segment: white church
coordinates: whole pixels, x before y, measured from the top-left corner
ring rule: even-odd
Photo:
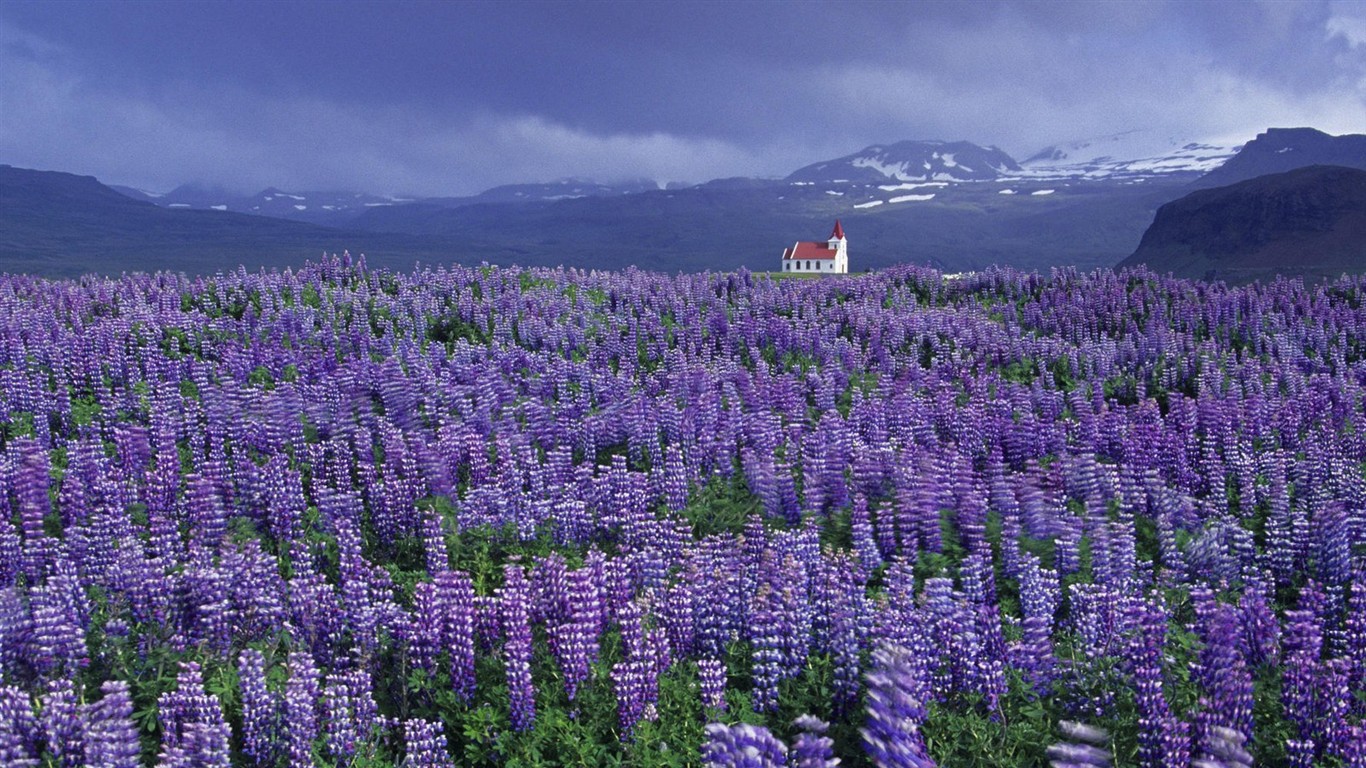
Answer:
[[[837,220],[828,241],[798,241],[792,247],[784,249],[782,257],[782,271],[790,273],[834,274],[848,274],[847,242],[840,221]]]

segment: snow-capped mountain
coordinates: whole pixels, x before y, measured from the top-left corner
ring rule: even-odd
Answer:
[[[921,181],[975,181],[992,180],[1019,172],[1021,168],[1008,154],[994,147],[984,147],[968,142],[904,141],[888,145],[874,145],[851,155],[806,166],[790,174],[785,180],[790,183],[832,183],[851,182],[878,183],[890,181],[910,182]]]
[[[1239,151],[1239,145],[1217,145],[1162,136],[1151,131],[1134,130],[1046,147],[1020,163],[1028,175],[1034,175],[1076,178],[1132,178],[1179,174],[1203,174],[1221,165]]]

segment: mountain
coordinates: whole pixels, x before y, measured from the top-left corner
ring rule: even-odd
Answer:
[[[1269,278],[1279,273],[1316,277],[1336,277],[1342,273],[1366,271],[1366,171],[1338,166],[1312,166],[1283,173],[1262,176],[1227,186],[1196,191],[1161,207],[1134,253],[1119,266],[1146,264],[1157,272],[1238,283]]]
[[[1197,186],[1204,188],[1224,186],[1265,175],[1280,173],[1313,165],[1330,165],[1366,169],[1366,135],[1354,134],[1335,136],[1310,128],[1271,128],[1251,140],[1233,157],[1198,180]]]
[[[160,196],[124,189],[123,203],[141,202],[137,213],[114,213],[117,205],[73,203],[35,215],[47,228],[21,242],[0,229],[0,270],[22,258],[44,273],[172,268],[209,273],[235,263],[294,263],[323,249],[363,251],[372,265],[452,261],[620,269],[630,265],[663,270],[771,269],[783,247],[796,240],[823,236],[837,217],[849,233],[853,271],[911,261],[963,272],[998,263],[1045,271],[1052,266],[1108,267],[1134,253],[1160,206],[1189,192],[1191,179],[1232,154],[1233,149],[1132,133],[1057,145],[1020,165],[999,149],[962,142],[909,141],[871,147],[852,155],[809,165],[782,179],[731,178],[663,189],[648,181],[603,184],[577,179],[498,187],[473,196],[407,200],[359,193],[291,192],[272,187],[250,197],[233,197],[217,190],[186,186]],[[266,226],[301,225],[300,219],[324,226],[266,231]]]
[[[1021,170],[1016,161],[1003,151],[994,147],[982,147],[969,142],[917,141],[903,141],[894,144],[871,146],[848,156],[812,164],[799,169],[784,179],[789,183],[862,182],[870,183],[928,181],[973,181],[994,180]]]
[[[98,182],[95,178],[58,172],[22,169],[0,164],[0,271],[71,277],[89,272],[112,273],[166,269],[204,275],[243,265],[250,269],[296,265],[325,251],[365,252],[371,264],[407,269],[417,260],[435,264],[468,255],[452,244],[408,236],[350,232],[280,219],[209,210],[169,209],[132,198]]]
[[[1238,152],[1238,146],[1216,145],[1157,135],[1151,131],[1132,130],[1124,132],[1045,147],[1020,163],[1026,172],[1032,175],[1091,178],[1131,179],[1172,175],[1196,176],[1218,167]]]

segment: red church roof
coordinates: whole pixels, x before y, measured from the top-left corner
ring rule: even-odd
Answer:
[[[830,239],[844,239],[844,235],[840,221],[837,219]]]
[[[793,247],[784,250],[783,260],[803,260],[807,259],[818,260],[834,260],[838,251],[828,248],[828,242],[798,241]]]

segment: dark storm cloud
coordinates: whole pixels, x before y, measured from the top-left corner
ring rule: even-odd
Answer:
[[[93,173],[107,180],[164,189],[186,179],[250,189],[270,185],[434,194],[468,193],[498,183],[576,176],[699,180],[728,174],[780,175],[802,164],[879,142],[908,138],[969,139],[1023,155],[1045,144],[1138,128],[1164,136],[1242,140],[1271,125],[1306,124],[1341,133],[1366,129],[1366,14],[1359,3],[1306,2],[920,3],[152,3],[32,4],[0,3],[0,162]]]

